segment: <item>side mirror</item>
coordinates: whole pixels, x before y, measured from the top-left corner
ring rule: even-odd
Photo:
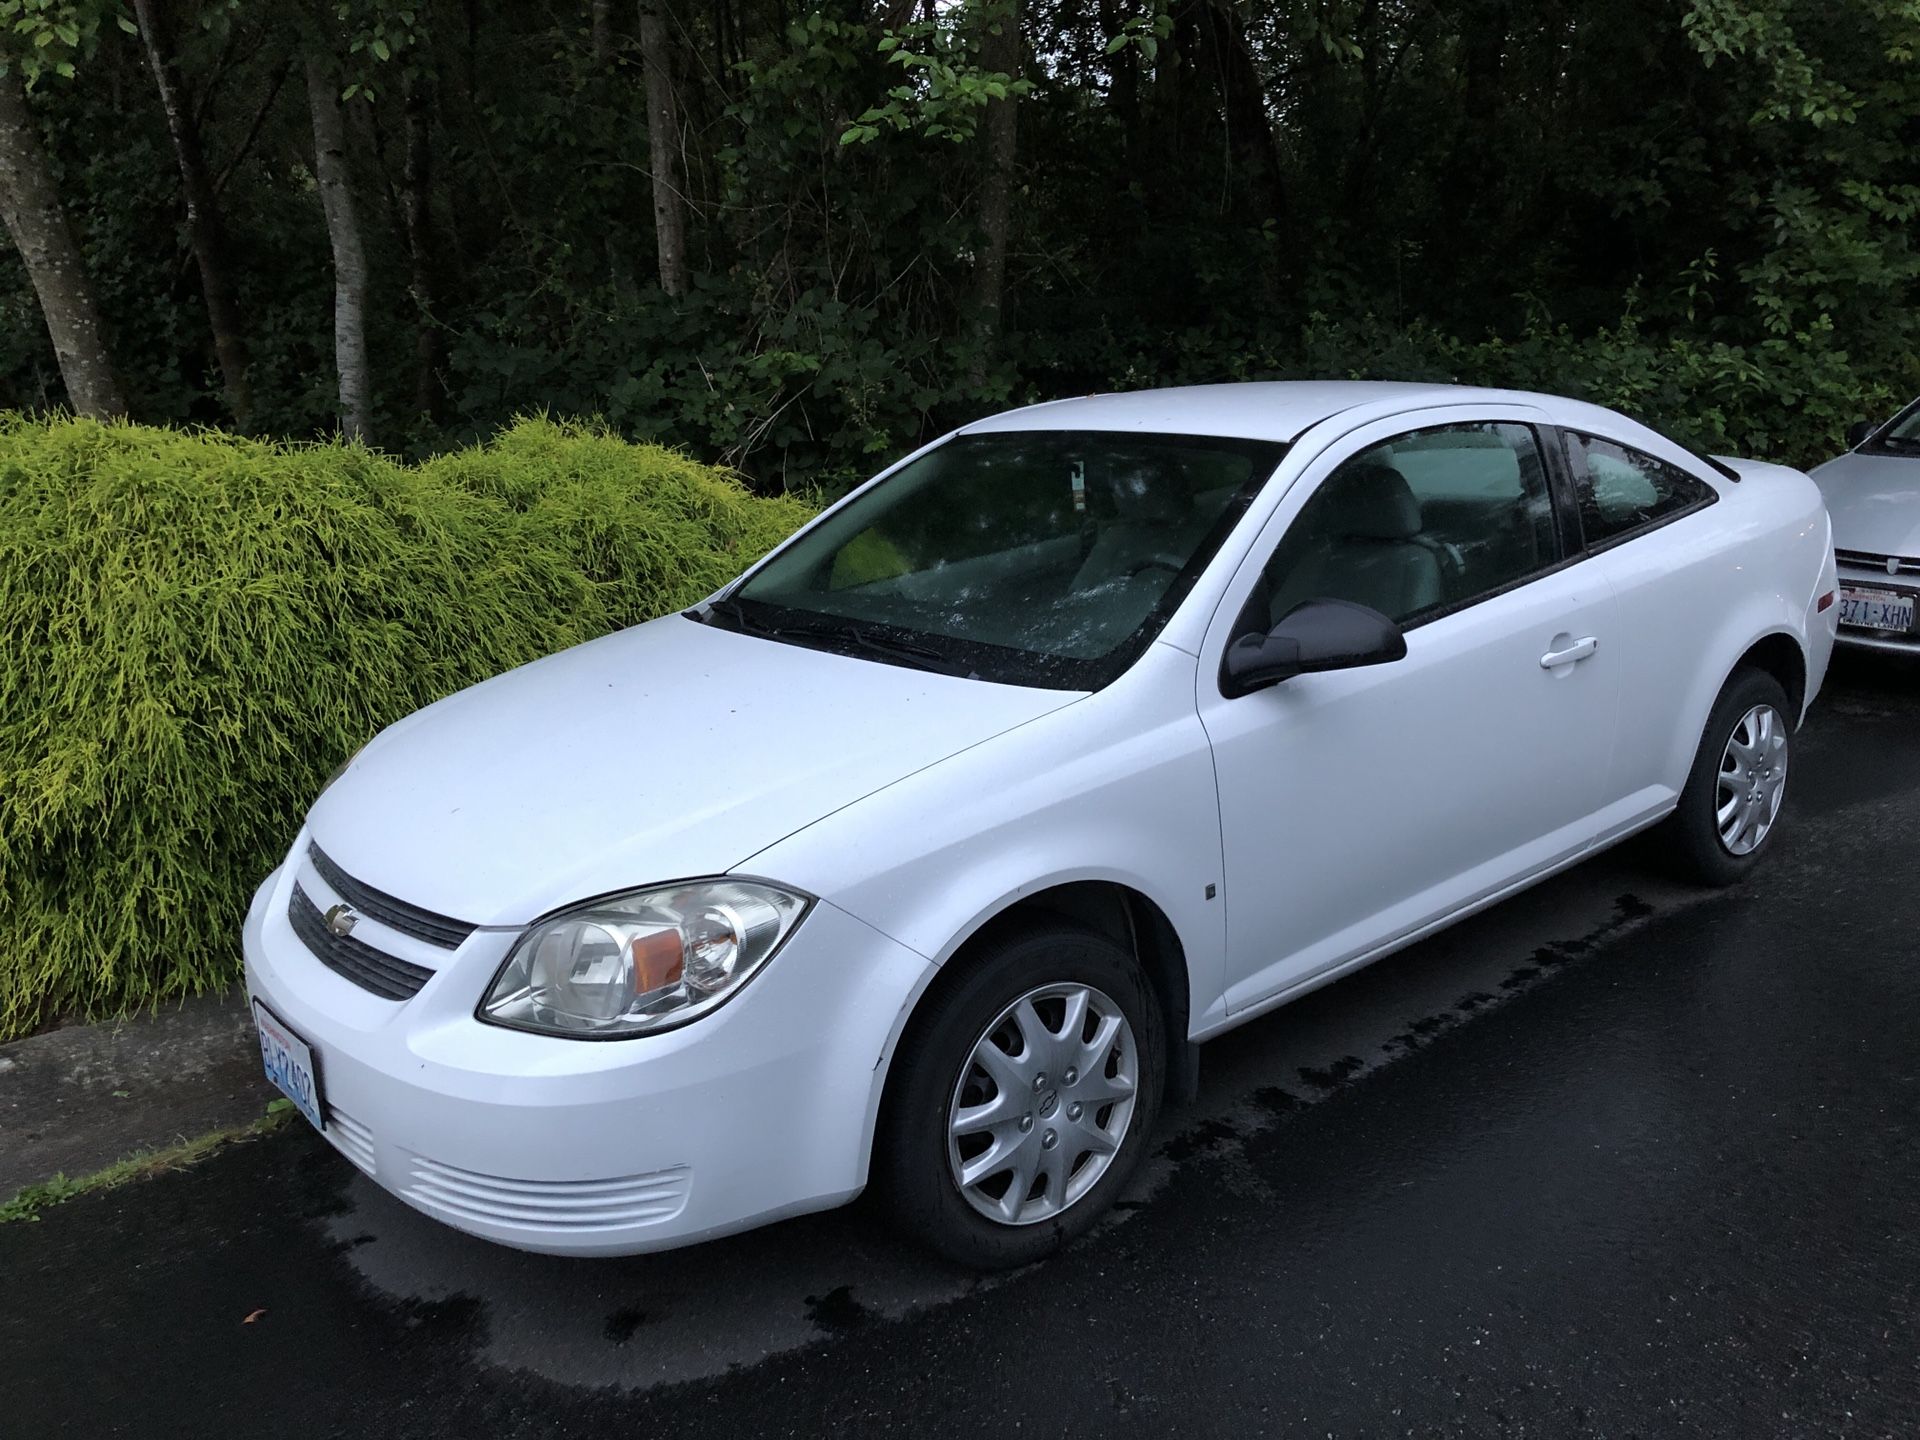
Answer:
[[[1878,427],[1871,421],[1861,420],[1850,424],[1846,431],[1846,442],[1849,449],[1857,448],[1875,433]]]
[[[1379,611],[1357,603],[1333,599],[1311,599],[1296,606],[1266,635],[1246,635],[1230,644],[1222,661],[1222,690],[1230,699],[1273,685],[1299,674],[1345,669],[1397,661],[1406,655],[1405,637],[1397,624]]]

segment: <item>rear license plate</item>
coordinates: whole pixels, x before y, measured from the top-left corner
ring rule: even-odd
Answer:
[[[1886,591],[1841,589],[1839,623],[1846,627],[1905,633],[1913,628],[1915,612],[1915,597]]]
[[[316,1128],[324,1132],[325,1128],[317,1071],[310,1046],[296,1035],[258,1001],[253,1000],[253,1010],[266,1075]]]

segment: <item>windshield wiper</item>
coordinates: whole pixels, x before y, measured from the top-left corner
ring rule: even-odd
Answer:
[[[904,640],[878,636],[856,622],[823,617],[823,620],[773,627],[771,634],[782,637],[844,643],[860,651],[925,670],[976,678],[972,667],[955,661],[934,648]]]
[[[876,636],[859,623],[824,615],[804,622],[773,622],[752,616],[741,602],[728,596],[709,602],[703,609],[684,612],[690,617],[710,624],[716,616],[739,632],[780,640],[841,646],[925,670],[977,678],[972,667],[953,660],[934,648],[907,641]]]
[[[686,617],[708,624],[714,623],[713,617],[718,616],[740,632],[770,636],[777,633],[775,627],[751,617],[739,601],[730,597],[720,597],[709,602],[702,608],[682,612]]]

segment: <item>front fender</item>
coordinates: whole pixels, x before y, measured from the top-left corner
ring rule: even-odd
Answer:
[[[1167,916],[1185,952],[1193,1014],[1202,1013],[1224,989],[1225,937],[1219,816],[1211,751],[1192,702],[1194,657],[1157,644],[1115,685],[936,764],[811,825],[743,862],[741,869],[776,876],[823,897],[927,958],[943,964],[988,922],[1021,899],[1058,884],[1092,880],[1123,885],[1147,897]]]

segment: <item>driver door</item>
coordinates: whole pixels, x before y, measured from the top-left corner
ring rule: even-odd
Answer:
[[[1555,504],[1543,416],[1510,408],[1496,417],[1450,409],[1363,427],[1316,460],[1286,494],[1217,612],[1201,654],[1198,707],[1213,748],[1222,826],[1229,1013],[1258,1004],[1389,945],[1581,852],[1601,829],[1619,689],[1609,638],[1615,602],[1598,569],[1569,552],[1566,518]],[[1227,699],[1218,683],[1223,649],[1243,632],[1272,626],[1294,605],[1310,597],[1354,600],[1384,612],[1405,630],[1407,656],[1388,665],[1296,676],[1265,690]]]

